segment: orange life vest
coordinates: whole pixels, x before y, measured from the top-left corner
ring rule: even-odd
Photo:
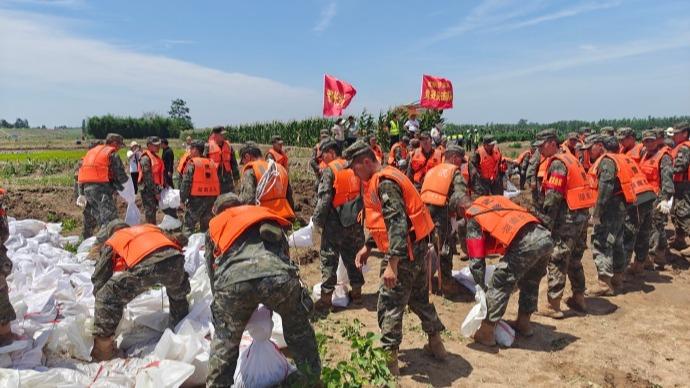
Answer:
[[[289,220],[294,220],[295,215],[287,199],[287,191],[289,183],[288,173],[282,165],[275,163],[278,173],[278,177],[272,180],[272,184],[268,184],[268,191],[264,192],[259,200],[260,206],[270,209],[279,216]],[[243,172],[251,168],[253,170],[257,184],[261,179],[263,175],[268,169],[268,163],[264,160],[257,160],[244,165]]]
[[[637,164],[639,164],[642,158],[642,153],[643,147],[644,147],[642,143],[636,143],[632,148],[624,153],[625,155],[629,157]]]
[[[622,158],[632,171],[633,175],[631,181],[632,186],[634,191],[636,195],[646,192],[653,192],[654,190],[653,186],[648,182],[645,175],[639,167],[637,163],[632,158],[625,154],[621,154]]]
[[[401,154],[401,159],[406,159],[408,154],[407,146],[402,142],[396,142],[391,148],[389,152],[388,165],[396,165],[395,152],[399,147]]]
[[[179,161],[177,167],[177,172],[181,175],[183,174],[187,163],[190,158],[190,152],[186,151],[182,156]]]
[[[504,254],[507,248],[512,242],[520,230],[526,225],[530,223],[539,223],[539,221],[528,211],[503,196],[481,196],[474,201],[464,215],[469,219],[474,219],[479,224],[485,235],[484,247],[484,251],[489,254]]]
[[[665,146],[660,149],[651,157],[647,152],[641,160],[639,165],[641,170],[645,175],[649,183],[653,188],[656,194],[659,194],[661,187],[660,166],[661,160],[664,155],[668,155],[670,158],[670,150]]]
[[[547,158],[540,154],[540,159],[537,174],[537,178],[541,178],[542,180],[546,176],[548,163],[547,162]]]
[[[502,158],[500,150],[495,145],[491,155],[489,155],[484,146],[480,146],[477,151],[480,157],[479,168],[479,172],[481,177],[485,179],[492,180],[496,180],[498,177],[501,166],[500,166]]]
[[[328,165],[335,177],[333,186],[334,188],[334,195],[332,201],[333,207],[337,208],[357,198],[360,194],[361,182],[352,169],[346,168],[346,161],[342,159],[337,159],[330,162]]]
[[[589,170],[592,165],[591,158],[590,149],[586,149],[581,151],[582,155],[582,163],[584,169],[585,167],[585,170]]]
[[[145,155],[149,158],[151,165],[151,172],[153,179],[155,185],[159,186],[163,186],[165,179],[164,165],[162,159],[158,155],[153,153],[147,149],[142,156]],[[139,174],[138,181],[139,183],[143,182],[144,175],[140,162],[138,168]]]
[[[84,156],[83,161],[78,173],[78,183],[106,183],[110,181],[110,157],[113,152],[115,152],[115,148],[107,145],[98,145],[87,151],[86,155]]]
[[[194,173],[192,178],[191,193],[190,191],[191,196],[205,197],[220,196],[220,182],[217,173],[217,168],[214,162],[207,158],[199,157],[190,159],[194,166]]]
[[[371,146],[371,148],[373,151],[377,160],[379,163],[383,163],[383,152],[378,144],[373,146]]]
[[[531,150],[527,150],[525,151],[524,151],[519,155],[517,159],[515,159],[515,164],[519,166],[523,163],[525,158],[531,158],[532,154],[532,152]]]
[[[213,139],[209,139],[208,146],[208,156],[211,160],[215,162],[218,167],[222,166],[225,172],[232,171],[231,166],[232,147],[228,141],[224,141],[224,146],[221,148]]]
[[[569,142],[567,139],[562,143],[561,143],[560,147],[564,152],[569,154],[574,155],[574,151],[569,147]]]
[[[680,173],[673,173],[673,182],[683,182],[688,180],[690,176],[690,164],[687,171]],[[676,157],[677,157],[680,150],[683,146],[690,148],[690,140],[687,140],[674,147],[672,151],[671,150],[671,155],[675,164]]]
[[[429,158],[426,157],[420,147],[413,151],[410,162],[410,166],[413,172],[413,179],[415,183],[420,184],[422,183],[427,172],[435,166],[441,163],[443,155],[437,148],[433,150]]]
[[[594,190],[598,190],[598,167],[604,157],[607,157],[614,161],[617,171],[617,175],[625,201],[630,204],[635,202],[637,198],[632,185],[633,172],[630,166],[620,154],[606,153],[598,158],[594,163],[589,170],[590,184]]]
[[[270,148],[267,153],[271,155],[275,162],[281,165],[287,170],[288,168],[288,158],[287,154],[283,151],[279,152],[274,149],[275,148]]]
[[[213,254],[216,259],[226,252],[233,244],[237,238],[241,236],[247,229],[256,224],[263,221],[275,221],[284,228],[292,224],[289,221],[279,216],[270,210],[262,206],[246,205],[228,208],[212,218],[209,223],[209,236],[215,247]]]
[[[387,231],[382,212],[382,205],[378,193],[378,186],[381,178],[389,179],[397,183],[401,189],[407,217],[411,224],[410,231],[415,233],[415,241],[419,241],[428,236],[434,230],[434,223],[426,206],[410,180],[397,169],[391,166],[387,166],[374,174],[366,184],[363,199],[365,210],[365,226],[375,241],[380,252],[387,253],[389,248],[389,243]],[[408,254],[411,261],[413,258],[411,244],[408,240]]]
[[[113,272],[122,271],[132,268],[146,258],[146,256],[161,248],[168,247],[176,249],[181,251],[182,248],[175,242],[171,240],[156,226],[149,224],[143,224],[118,230],[104,243],[113,249]]]
[[[449,163],[442,163],[428,171],[421,189],[421,197],[423,202],[430,205],[441,206],[446,206],[448,199],[448,193],[450,189],[455,172],[458,171],[458,167]]]
[[[547,171],[543,186],[544,190],[551,189],[561,192],[564,196],[569,209],[572,210],[588,209],[594,206],[596,202],[596,192],[590,185],[586,172],[577,159],[571,153],[563,153],[552,156],[547,163]],[[554,160],[560,160],[566,167],[567,171],[567,175],[549,174],[548,169]]]

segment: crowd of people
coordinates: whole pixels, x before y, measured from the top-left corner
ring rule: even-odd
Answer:
[[[119,134],[109,134],[103,142],[94,142],[75,170],[77,204],[83,208],[85,239],[96,233],[96,243],[88,256],[96,262],[92,279],[96,301],[92,358],[105,361],[118,355],[113,337],[127,302],[159,283],[166,286],[172,326],[187,315],[190,286],[182,252],[188,236],[198,231],[206,233],[205,255],[213,296],[212,309],[215,329],[209,366],[208,386],[232,386],[242,333],[251,315],[260,302],[282,316],[285,339],[299,370],[296,376],[308,385],[317,381],[321,368],[311,316],[331,314],[338,262],[342,259],[352,287],[349,296],[354,306],[362,304],[363,268],[375,248],[382,254],[377,310],[382,346],[390,353],[388,369],[398,376],[398,350],[403,338],[403,317],[407,308],[419,317],[429,342],[424,348],[439,361],[448,357],[441,335],[445,328],[428,296],[431,290],[450,298],[462,291],[452,275],[453,257],[462,250],[476,284],[486,292],[487,315],[473,339],[482,346],[496,346],[495,325],[502,319],[514,288],[519,288],[517,319],[509,322],[519,336],[533,336],[530,320],[535,312],[554,319],[565,318],[564,307],[580,315],[588,313],[585,295],[605,297],[620,293],[625,279],[665,267],[669,249],[665,229],[670,214],[676,233],[669,247],[680,250],[687,247],[685,237],[690,231],[690,126],[682,122],[671,128],[645,130],[639,142],[631,128],[581,129],[560,142],[556,130],[543,130],[516,160],[505,158],[490,133],[471,142],[479,144],[473,154],[462,148],[469,140],[444,138],[441,125],[424,132],[413,115],[400,127],[396,118],[385,125],[392,142],[386,154],[374,136],[362,136],[353,118],[338,121],[332,129],[323,130],[310,162],[317,184],[313,224],[320,232],[321,295],[314,301],[301,281],[297,266],[291,261],[286,235],[296,217],[289,176],[289,157],[279,136],[274,136],[266,153],[250,141],[235,153],[222,126],[213,129],[208,141],[186,139],[186,151],[176,165],[167,140],[149,136],[144,150],[134,141],[127,152],[129,175],[118,154],[125,141]],[[176,174],[184,213],[181,231],[165,231],[155,226],[161,191],[173,187]],[[132,179],[144,208],[145,223],[131,227],[120,219],[114,196]],[[4,279],[11,271],[12,263],[0,250],[0,344],[13,341],[9,323],[15,318]],[[597,272],[598,287],[587,290],[582,262],[590,224],[593,228],[589,241]],[[532,192],[530,206],[522,206],[502,195],[514,172],[519,176],[519,186]],[[547,308],[538,312],[539,284],[547,276]],[[430,281],[428,260],[439,259],[435,282]],[[501,258],[492,275],[487,278],[487,257]],[[7,223],[3,209],[0,239],[7,239]],[[573,295],[562,302],[568,278]],[[177,218],[177,209],[165,209],[163,213]]]

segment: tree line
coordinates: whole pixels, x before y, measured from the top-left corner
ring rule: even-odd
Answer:
[[[13,124],[9,122],[4,119],[0,119],[0,128],[14,128],[19,129],[30,128],[29,124],[27,119],[25,119],[17,118]]]

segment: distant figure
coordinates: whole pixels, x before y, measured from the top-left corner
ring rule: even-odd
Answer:
[[[138,175],[139,177],[138,167],[141,156],[141,148],[135,140],[130,143],[130,150],[128,150],[126,155],[128,159],[129,165],[129,170],[131,178],[133,183],[135,195],[138,191]]]
[[[161,157],[163,161],[164,165],[165,180],[167,187],[174,188],[173,180],[174,166],[174,154],[173,150],[169,146],[168,139],[164,137],[161,141],[162,153]]]

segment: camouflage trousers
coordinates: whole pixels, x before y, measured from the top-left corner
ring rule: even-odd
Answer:
[[[415,260],[411,261],[406,257],[401,258],[398,264],[397,284],[392,288],[388,288],[382,282],[380,286],[377,307],[378,324],[382,334],[381,343],[386,350],[397,350],[401,343],[403,335],[403,315],[407,306],[420,318],[423,331],[429,335],[436,334],[446,329],[438,317],[434,306],[429,300],[429,294],[426,263],[424,259],[428,249],[426,240],[422,240],[414,245]],[[388,264],[388,255],[381,262],[381,275]]]
[[[165,286],[169,301],[170,311],[170,326],[173,327],[188,314],[188,305],[187,296],[190,291],[190,286],[188,275],[184,269],[184,256],[178,255],[148,265],[145,260],[127,271],[116,272],[95,294],[94,335],[106,337],[113,335],[122,317],[124,307],[137,296],[158,284]]]
[[[655,201],[650,201],[636,206],[631,206],[626,213],[623,229],[623,246],[626,266],[631,261],[634,252],[636,262],[645,262],[649,256],[650,238],[653,228],[652,218],[653,208]]]
[[[229,193],[234,191],[234,183],[233,179],[232,174],[228,174],[222,173],[223,174],[219,174],[219,175],[221,194]]]
[[[455,281],[452,276],[453,260],[453,256],[456,252],[457,234],[452,232],[452,227],[450,223],[450,219],[445,213],[442,217],[434,218],[434,221],[436,226],[435,230],[438,241],[435,242],[436,247],[439,254],[440,264],[440,273],[444,283],[447,281]],[[442,211],[446,211],[444,208]]]
[[[680,192],[679,194],[679,188],[676,188],[676,197],[674,197],[674,201],[671,213],[671,218],[677,237],[684,238],[690,234],[690,197],[690,193]]]
[[[159,208],[159,202],[156,198],[156,195],[153,193],[142,189],[140,190],[142,202],[142,206],[144,210],[145,220],[146,223],[155,225],[157,224],[156,215]],[[163,213],[177,219],[177,209],[168,209],[170,208],[162,210]]]
[[[352,287],[361,287],[364,283],[363,273],[355,267],[355,257],[357,252],[364,244],[364,236],[361,225],[357,224],[347,228],[340,226],[333,225],[333,221],[328,221],[324,227],[321,239],[320,253],[322,281],[321,290],[326,293],[334,291],[337,280],[337,270],[339,263],[339,257],[341,257],[347,272],[350,283]]]
[[[600,219],[600,223],[594,226],[591,238],[593,259],[597,268],[597,272],[599,276],[612,277],[614,273],[620,273],[624,271],[626,262],[623,246],[623,223],[626,213],[626,205],[620,195],[613,198],[603,209]]]
[[[82,212],[83,220],[83,227],[81,237],[83,240],[93,236],[95,232],[99,225],[95,214],[97,214],[97,210],[93,208],[91,204],[87,200],[87,204],[84,208]]]
[[[547,277],[548,281],[548,297],[551,299],[557,299],[562,298],[566,284],[566,278],[570,279],[571,289],[573,294],[584,293],[585,289],[585,275],[582,263],[582,258],[586,247],[587,223],[583,223],[564,225],[559,228],[558,232],[552,233],[554,245],[553,252],[547,267],[548,273]]]
[[[493,181],[487,179],[481,178],[477,178],[473,187],[472,186],[473,193],[478,196],[493,195],[503,195],[504,190],[502,182],[500,177]]]
[[[0,248],[0,324],[4,324],[12,321],[16,319],[15,311],[9,299],[8,290],[8,285],[5,277],[11,275],[12,265],[11,261],[7,256],[4,246]]]
[[[260,303],[279,314],[282,318],[285,340],[299,369],[315,376],[320,376],[321,366],[314,331],[308,319],[313,309],[313,303],[307,289],[303,288],[297,276],[287,274],[262,278],[231,284],[215,282],[211,308],[215,330],[215,334],[212,340],[207,387],[231,387],[234,382],[234,377],[242,335],[251,316]]]
[[[87,207],[90,207],[91,213],[96,220],[99,226],[102,227],[106,225],[111,221],[118,218],[118,212],[113,195],[114,194],[112,188],[107,184],[86,184],[84,188],[84,195],[87,200]]]
[[[199,225],[201,232],[206,232],[211,218],[213,218],[212,209],[216,196],[212,197],[190,197],[185,206],[184,220],[182,232],[187,236],[189,236],[195,232],[197,222]]]
[[[657,199],[653,204],[652,215],[652,229],[649,241],[649,256],[658,264],[665,264],[668,247],[668,243],[665,229],[668,222],[668,215],[662,213],[655,207],[660,203],[661,199]]]
[[[538,305],[539,283],[546,273],[546,267],[553,253],[554,244],[550,234],[543,226],[532,224],[524,227],[515,237],[501,260],[496,266],[495,270],[487,285],[486,299],[487,305],[487,318],[492,322],[496,322],[502,318],[505,313],[513,289],[517,285],[520,291],[519,296],[519,313],[530,314],[537,310]]]

